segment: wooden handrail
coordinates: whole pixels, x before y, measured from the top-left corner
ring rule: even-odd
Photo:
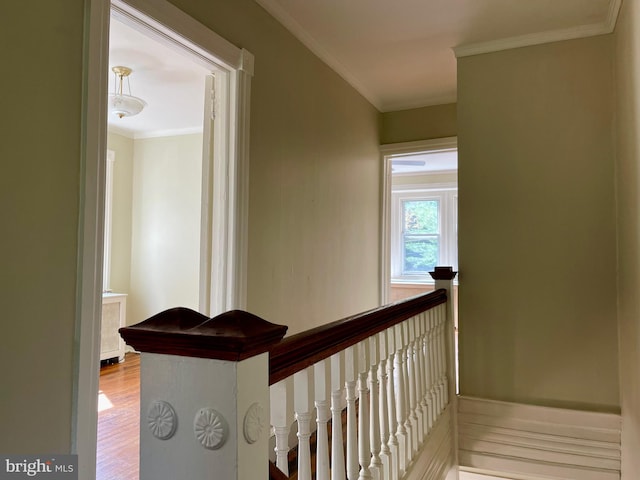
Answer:
[[[446,290],[440,289],[433,292],[370,310],[366,312],[314,328],[283,339],[270,349],[269,385],[271,385],[312,365],[369,337],[420,313],[430,309],[447,301],[447,295]]]

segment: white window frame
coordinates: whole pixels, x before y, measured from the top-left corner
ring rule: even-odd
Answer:
[[[83,113],[81,153],[81,181],[78,272],[74,360],[73,413],[71,437],[71,452],[78,455],[79,478],[95,480],[96,460],[98,374],[102,280],[103,229],[106,164],[108,69],[108,40],[110,14],[114,11],[155,32],[161,37],[217,66],[216,79],[220,79],[229,93],[216,118],[226,123],[225,135],[217,136],[213,147],[220,153],[214,156],[214,183],[211,193],[211,221],[210,237],[216,263],[211,280],[211,304],[218,308],[216,312],[246,307],[247,271],[249,167],[249,120],[251,81],[255,59],[251,53],[234,45],[176,7],[167,0],[85,0],[85,10],[83,88]]]
[[[409,274],[403,272],[403,201],[438,200],[439,204],[438,232],[439,236],[439,256],[438,265],[452,266],[457,270],[457,183],[451,183],[433,183],[418,185],[398,185],[393,187],[391,201],[391,232],[390,236],[391,246],[390,260],[391,264],[391,283],[415,283],[434,284],[433,279],[427,274]]]
[[[392,189],[392,158],[414,153],[457,150],[457,136],[436,139],[380,145],[381,162],[383,170],[382,183],[382,203],[381,207],[382,213],[380,237],[380,255],[381,261],[379,289],[381,305],[388,303],[390,298],[391,272],[391,211]]]

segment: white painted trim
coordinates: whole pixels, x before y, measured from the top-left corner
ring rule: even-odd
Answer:
[[[451,470],[455,470],[458,468],[454,464],[453,440],[452,421],[452,404],[450,403],[445,409],[432,428],[422,446],[420,452],[416,455],[416,459],[408,468],[401,480],[442,480],[447,478]]]
[[[238,102],[235,106],[235,120],[233,124],[237,130],[235,136],[235,196],[235,215],[234,224],[231,231],[234,236],[232,243],[236,247],[233,253],[234,277],[231,282],[233,295],[231,303],[235,308],[247,309],[247,277],[248,255],[249,221],[250,135],[250,115],[251,87],[254,63],[254,56],[246,50],[242,50],[242,66],[235,74],[235,85]]]
[[[171,129],[148,131],[140,133],[133,132],[118,126],[111,124],[108,128],[109,133],[114,133],[134,140],[150,138],[169,137],[203,133],[203,129],[201,126],[195,127],[188,127],[176,129]]]
[[[610,0],[609,8],[606,21],[607,29],[609,33],[614,32],[615,28],[619,14],[622,2],[622,0]]]
[[[453,50],[457,58],[506,50],[523,47],[600,35],[612,33],[615,27],[622,0],[610,0],[606,18],[602,21],[594,24],[582,25],[564,29],[553,30],[495,40],[484,42],[473,43],[454,47]]]
[[[246,293],[246,267],[248,180],[240,175],[248,175],[249,92],[254,60],[250,53],[236,47],[164,0],[111,0],[87,0],[85,18],[82,143],[80,216],[78,238],[79,247],[78,258],[77,306],[74,360],[75,377],[73,398],[72,451],[79,455],[79,478],[94,480],[96,470],[97,410],[99,367],[99,342],[102,283],[103,232],[105,155],[107,142],[108,40],[110,15],[115,10],[120,19],[135,25],[183,50],[187,49],[201,60],[203,64],[218,66],[218,77],[227,79],[230,86],[229,110],[229,124],[224,141],[215,143],[229,146],[228,157],[217,157],[218,163],[228,163],[230,171],[237,172],[227,178],[227,189],[221,198],[225,201],[218,207],[225,212],[225,235],[237,242],[224,259],[234,279],[225,292],[221,310],[243,307]],[[235,195],[246,195],[242,199]]]
[[[162,39],[165,44],[174,46],[181,52],[186,48],[190,50],[194,58],[201,58],[204,66],[216,65],[222,69],[231,70],[244,68],[242,50],[211,30],[170,3],[164,0],[112,0],[113,11],[118,20],[136,29],[142,24],[146,35],[154,35]]]
[[[78,259],[74,348],[74,375],[71,436],[72,452],[78,455],[78,478],[94,480],[96,473],[97,409],[99,376],[100,336],[100,321],[102,302],[102,266],[105,156],[107,139],[108,45],[110,5],[108,0],[88,0],[85,4],[84,46],[83,51],[83,90],[81,152],[81,176],[78,240]]]
[[[541,480],[541,477],[534,477],[526,475],[511,474],[507,475],[500,472],[495,472],[479,469],[464,467],[460,467],[460,480]]]
[[[141,133],[135,133],[132,138],[136,140],[141,139],[168,137],[189,135],[198,134],[202,134],[203,130],[202,126],[198,126],[194,127],[189,127],[174,129],[170,129],[149,131]],[[110,131],[113,127],[109,127]]]
[[[383,170],[382,181],[381,209],[382,215],[381,223],[380,282],[379,288],[380,292],[380,301],[381,305],[386,305],[389,301],[390,297],[391,261],[391,211],[392,197],[391,193],[392,189],[392,171],[391,158],[381,153],[381,162]]]
[[[210,315],[211,293],[212,227],[213,191],[212,187],[213,183],[214,133],[215,95],[216,95],[214,75],[206,75],[205,80],[204,105],[203,112],[202,166],[201,182],[201,212],[200,235],[199,284],[199,312],[205,315]]]
[[[382,101],[371,92],[350,72],[349,68],[339,61],[322,46],[322,43],[317,40],[288,13],[280,4],[277,0],[257,0],[255,1],[277,20],[303,44],[348,83],[375,107],[382,112]]]
[[[457,149],[457,136],[435,139],[396,143],[380,145],[381,162],[383,171],[382,180],[381,210],[382,212],[380,236],[381,240],[380,263],[381,261],[379,291],[381,305],[388,304],[390,297],[391,265],[391,214],[392,192],[392,176],[391,161],[394,156],[405,155],[411,153]]]
[[[453,170],[447,170],[429,171],[419,172],[421,171],[407,172],[397,172],[393,175],[396,177],[411,176],[422,175],[426,176],[433,175],[438,175],[457,174],[457,169]],[[396,187],[400,187],[402,185],[396,185]]]
[[[107,150],[106,157],[104,215],[104,234],[103,264],[102,287],[103,292],[110,290],[111,258],[112,246],[113,195],[113,180],[115,161],[115,152],[112,150]]]
[[[507,472],[530,478],[548,478],[555,479],[578,478],[582,480],[609,480],[620,479],[620,442],[621,422],[620,415],[536,406],[465,397],[460,397],[458,404],[458,428],[461,466],[492,472]]]
[[[456,149],[458,144],[456,135],[452,137],[446,137],[435,139],[387,144],[382,144],[380,147],[380,152],[387,156],[405,155],[409,153],[415,153],[433,151]]]

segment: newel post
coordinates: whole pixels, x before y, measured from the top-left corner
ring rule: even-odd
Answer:
[[[451,267],[435,267],[434,271],[429,273],[435,281],[435,290],[442,289],[447,290],[446,337],[447,369],[447,386],[451,423],[453,458],[453,465],[447,476],[447,480],[458,479],[458,467],[459,463],[458,456],[457,400],[456,389],[456,373],[455,369],[456,363],[455,341],[454,318],[454,283],[453,281],[457,274]]]
[[[246,312],[231,311],[210,319],[192,310],[178,308],[163,312],[137,325],[120,329],[120,333],[126,342],[141,353],[140,424],[140,480],[212,479],[221,480],[252,480],[268,478],[269,399],[269,349],[284,336],[287,327],[272,324]]]

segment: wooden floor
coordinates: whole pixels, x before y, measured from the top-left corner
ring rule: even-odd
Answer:
[[[123,363],[102,367],[100,372],[97,455],[97,480],[139,480],[139,421],[140,397],[139,392],[140,358],[138,354],[128,352]]]

